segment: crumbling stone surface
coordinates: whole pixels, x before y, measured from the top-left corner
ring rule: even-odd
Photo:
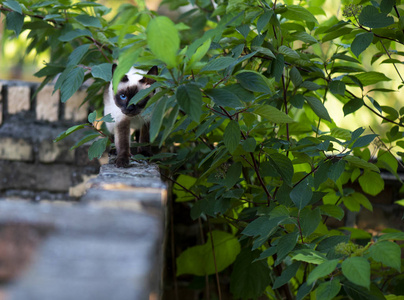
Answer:
[[[33,224],[51,227],[53,230],[37,249],[36,258],[27,272],[17,282],[7,289],[8,299],[15,300],[36,299],[40,300],[89,299],[105,300],[148,299],[150,293],[158,292],[159,275],[161,271],[161,257],[163,218],[127,210],[103,208],[91,205],[74,205],[34,204],[26,202],[0,201],[0,224],[6,224],[11,222],[23,224]]]
[[[6,235],[7,239],[3,237],[1,229],[11,224],[22,224],[19,228],[18,234],[23,237],[32,237],[32,228],[45,228],[47,233],[45,237],[26,244],[25,251],[19,253],[28,253],[30,258],[20,257],[19,272],[13,273],[13,268],[5,270],[14,276],[15,282],[5,288],[6,300],[69,300],[73,299],[88,300],[129,300],[158,299],[161,284],[164,247],[163,242],[166,209],[165,208],[167,188],[160,178],[157,166],[144,163],[132,163],[131,168],[119,169],[112,165],[103,165],[99,175],[88,184],[89,189],[81,202],[43,202],[37,203],[22,201],[8,201],[0,199],[0,262],[12,257],[9,252],[2,255],[2,245],[15,240],[11,234]]]

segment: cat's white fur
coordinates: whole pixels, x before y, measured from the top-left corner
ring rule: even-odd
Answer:
[[[137,115],[133,117],[129,117],[121,112],[121,109],[115,104],[114,99],[114,95],[112,81],[108,88],[108,92],[107,96],[109,101],[104,101],[104,115],[112,114],[111,115],[114,120],[114,123],[106,123],[107,128],[110,133],[114,134],[116,125],[121,122],[125,119],[131,119],[131,128],[135,130],[140,129],[147,120],[148,122],[148,117],[141,114]],[[139,82],[147,72],[136,68],[132,67],[126,74],[129,80],[128,82],[119,82],[117,91],[131,87],[138,86],[138,90],[147,88],[146,84],[139,83]],[[114,142],[117,144],[117,141]]]

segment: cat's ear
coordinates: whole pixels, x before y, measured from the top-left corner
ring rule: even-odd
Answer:
[[[153,66],[148,72],[147,74],[150,75],[158,75],[158,68],[157,66]]]
[[[139,81],[142,83],[150,85],[156,82],[157,81],[151,78],[144,77]],[[147,75],[158,75],[158,70],[157,66],[153,66],[148,72]]]
[[[114,74],[115,68],[116,70],[117,65],[115,62],[112,66],[112,74]]]

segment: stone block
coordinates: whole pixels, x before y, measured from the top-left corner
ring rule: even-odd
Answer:
[[[33,161],[33,149],[32,145],[25,140],[21,138],[5,137],[0,137],[0,160],[26,161]]]
[[[40,162],[45,163],[74,163],[75,159],[75,155],[74,150],[70,150],[71,144],[61,141],[55,143],[50,140],[42,140],[39,146],[39,150],[38,157]]]
[[[20,300],[69,300],[73,299],[90,300],[95,299],[99,300],[158,299],[162,271],[164,219],[146,214],[148,213],[96,207],[89,205],[75,205],[69,206],[44,203],[34,204],[25,202],[7,201],[0,201],[0,224],[19,223],[32,227],[39,226],[52,229],[36,249],[35,259],[24,274],[20,277],[6,290],[10,299]]]
[[[62,192],[67,193],[72,184],[71,180],[71,176],[75,169],[74,167],[60,164],[45,165],[41,164],[31,164],[22,162],[0,161],[0,190],[18,189],[23,190],[23,189],[37,191]]]
[[[10,114],[15,114],[23,111],[27,111],[30,110],[31,105],[30,92],[30,86],[26,85],[18,85],[14,86],[9,86],[8,88],[7,103],[7,112]]]
[[[45,85],[42,90],[38,92],[36,99],[36,116],[37,120],[45,121],[54,122],[58,121],[59,113],[60,90],[58,90],[53,93],[54,85]]]
[[[88,102],[87,102],[83,104],[83,102],[86,96],[86,91],[82,91],[78,90],[69,100],[68,99],[64,105],[64,118],[65,120],[74,121],[82,121],[87,119],[88,113]]]

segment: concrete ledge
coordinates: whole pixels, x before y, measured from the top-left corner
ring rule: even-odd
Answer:
[[[159,299],[163,264],[163,241],[165,217],[166,186],[160,179],[157,166],[133,162],[131,169],[118,169],[111,165],[103,165],[98,177],[90,181],[87,193],[80,204],[31,203],[20,201],[0,201],[0,233],[2,226],[21,224],[34,228],[46,228],[47,235],[39,243],[31,258],[32,262],[15,282],[5,289],[5,299],[18,300],[69,300],[74,299],[87,300],[128,300]]]

